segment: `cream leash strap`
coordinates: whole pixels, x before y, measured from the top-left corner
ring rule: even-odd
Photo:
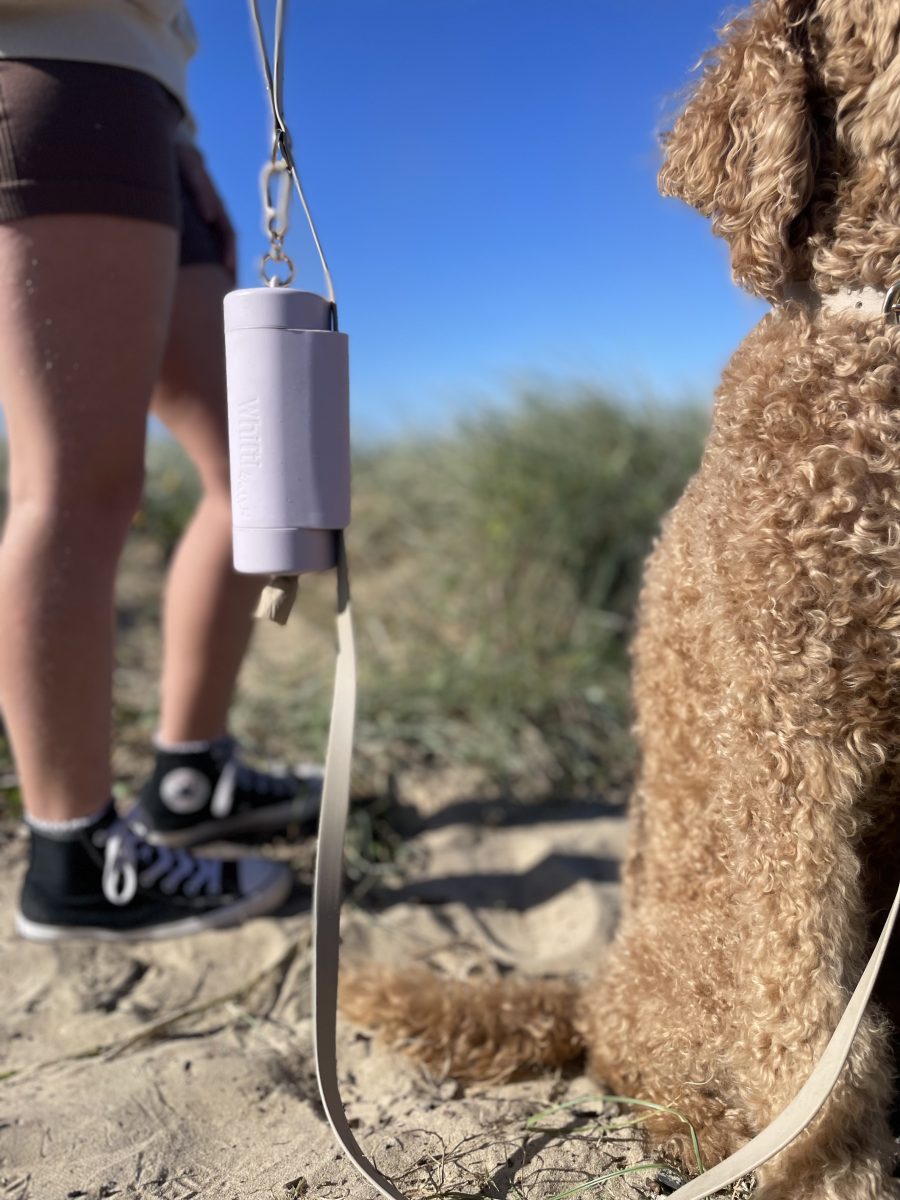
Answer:
[[[313,1022],[316,1068],[321,1098],[332,1130],[343,1150],[363,1176],[384,1196],[394,1200],[406,1200],[403,1195],[367,1158],[354,1138],[345,1114],[338,1081],[336,1035],[340,934],[340,910],[343,881],[343,847],[349,804],[356,697],[356,667],[348,568],[343,534],[338,534],[337,589],[337,651],[333,705],[328,743],[319,826],[313,900]]]
[[[829,1096],[849,1055],[852,1043],[865,1011],[888,947],[900,904],[900,887],[874,950],[854,992],[827,1046],[808,1079],[795,1098],[773,1122],[733,1155],[679,1188],[667,1200],[702,1200],[759,1167],[788,1145],[809,1125]]]
[[[340,933],[340,908],[343,877],[343,847],[349,804],[356,692],[356,669],[348,571],[343,534],[339,534],[337,584],[338,596],[337,633],[338,642],[334,693],[319,828],[313,904],[313,1021],[316,1067],[320,1093],[330,1125],[344,1152],[372,1186],[391,1200],[406,1200],[403,1194],[368,1160],[354,1137],[346,1118],[338,1082],[336,1036]],[[796,1138],[809,1125],[832,1091],[848,1056],[883,961],[900,906],[900,888],[874,950],[833,1036],[806,1083],[788,1107],[764,1130],[733,1155],[676,1190],[668,1200],[701,1200],[761,1166]]]

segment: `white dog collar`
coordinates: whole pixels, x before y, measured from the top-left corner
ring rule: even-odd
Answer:
[[[843,286],[833,293],[820,293],[806,281],[792,281],[785,286],[783,301],[793,300],[805,305],[813,316],[821,312],[831,315],[850,313],[866,321],[882,315],[888,324],[897,324],[900,320],[900,280],[886,289],[867,286]]]

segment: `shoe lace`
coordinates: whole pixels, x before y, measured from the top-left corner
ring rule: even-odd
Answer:
[[[98,831],[94,836],[94,843],[105,852],[101,888],[109,903],[121,906],[130,903],[139,887],[150,888],[157,886],[165,895],[174,895],[180,890],[185,897],[194,898],[203,893],[215,896],[222,894],[222,862],[216,859],[198,858],[185,851],[153,846],[138,835],[126,822],[118,820],[107,828]]]

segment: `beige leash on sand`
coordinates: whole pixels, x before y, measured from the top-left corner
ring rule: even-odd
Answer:
[[[356,1141],[346,1119],[338,1081],[336,1035],[340,933],[340,909],[343,874],[343,846],[349,803],[356,691],[356,669],[348,570],[343,535],[339,535],[337,578],[337,655],[334,695],[321,807],[313,905],[313,1020],[317,1077],[326,1114],[339,1144],[360,1173],[380,1193],[391,1200],[406,1200],[402,1193],[370,1162]],[[883,962],[900,907],[899,888],[873,953],[823,1054],[795,1098],[772,1123],[732,1156],[677,1189],[668,1200],[701,1200],[760,1167],[788,1145],[812,1122],[832,1091],[845,1064]],[[865,319],[883,312],[887,320],[896,320],[900,311],[900,284],[883,293],[873,289],[846,289],[836,298],[824,297],[814,306],[828,313],[853,312]],[[808,291],[791,297],[802,300],[811,295]]]
[[[340,934],[340,910],[343,881],[343,848],[349,805],[356,698],[356,666],[347,560],[343,534],[339,534],[337,577],[337,651],[334,692],[320,813],[313,899],[313,1022],[316,1068],[320,1093],[329,1122],[339,1144],[361,1174],[383,1195],[393,1200],[406,1199],[367,1158],[354,1138],[346,1117],[338,1081],[336,1035]]]
[[[321,1097],[335,1137],[358,1171],[378,1192],[392,1200],[407,1199],[367,1158],[354,1137],[346,1118],[338,1081],[336,1035],[340,932],[340,909],[343,874],[343,845],[348,813],[356,689],[356,665],[346,556],[341,536],[338,566],[338,645],[331,727],[329,736],[319,828],[313,904],[313,1015],[316,1067]],[[668,1200],[701,1200],[764,1164],[792,1141],[810,1124],[837,1082],[869,1000],[893,931],[900,903],[900,887],[875,948],[842,1017],[816,1067],[793,1101],[768,1127],[730,1157],[676,1190]]]
[[[320,817],[313,903],[313,1020],[317,1077],[327,1117],[338,1142],[359,1172],[383,1195],[393,1200],[406,1200],[402,1193],[369,1161],[355,1139],[345,1116],[338,1078],[336,1036],[340,933],[340,910],[343,875],[343,846],[349,803],[356,691],[356,666],[346,553],[341,535],[337,574],[338,601],[335,685]],[[701,1200],[756,1169],[788,1145],[809,1125],[835,1086],[872,993],[900,907],[900,887],[873,953],[842,1017],[816,1067],[793,1101],[769,1126],[729,1158],[676,1190],[668,1200]]]

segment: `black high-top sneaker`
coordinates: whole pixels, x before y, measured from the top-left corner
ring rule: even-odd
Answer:
[[[233,925],[278,908],[291,892],[293,877],[288,867],[262,859],[228,860],[196,857],[185,851],[150,845],[110,807],[88,826],[60,833],[32,827],[30,859],[15,920],[18,934],[33,941],[52,941],[84,938],[104,941],[154,939],[186,935],[210,928]]]
[[[262,832],[276,832],[292,825],[314,824],[321,805],[322,771],[279,775],[256,770],[241,760],[236,739],[227,735],[198,750],[174,750],[158,749],[154,771],[140,792],[138,806],[128,819],[153,845],[188,846]]]

